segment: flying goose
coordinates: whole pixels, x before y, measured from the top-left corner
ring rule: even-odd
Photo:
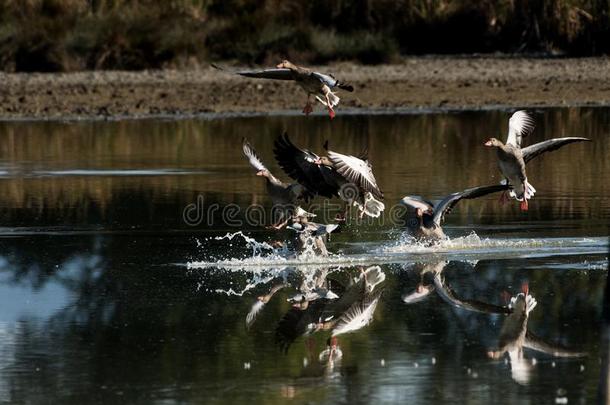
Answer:
[[[413,211],[407,210],[406,226],[410,235],[419,240],[431,242],[442,240],[447,238],[441,226],[446,214],[450,212],[459,201],[463,199],[472,199],[484,196],[488,194],[509,189],[509,185],[505,184],[500,185],[482,186],[467,189],[463,191],[450,194],[435,204],[418,196],[406,196],[401,199],[400,203]]]
[[[327,150],[328,156],[319,156],[311,151],[298,148],[293,144],[286,133],[274,141],[274,153],[277,161],[282,169],[293,179],[300,183],[308,192],[329,198],[339,196],[349,205],[356,205],[360,211],[360,216],[366,215],[377,218],[385,208],[384,204],[379,200],[383,199],[383,194],[379,187],[373,174],[371,166],[366,156],[359,157],[342,154]],[[327,141],[324,149],[328,148]]]
[[[330,118],[333,119],[335,115],[334,107],[338,105],[340,99],[331,89],[339,88],[353,93],[353,86],[343,83],[336,79],[331,75],[317,72],[295,65],[286,59],[273,68],[239,71],[233,73],[243,76],[254,78],[281,80],[291,80],[296,82],[307,94],[307,102],[302,112],[309,116],[313,109],[310,99],[312,94],[322,104],[327,108]],[[216,69],[224,70],[215,65],[211,65]]]
[[[262,162],[249,142],[243,137],[242,144],[243,154],[248,158],[250,165],[257,171],[256,175],[265,178],[267,192],[273,203],[273,213],[279,213],[278,222],[271,227],[279,229],[286,225],[290,217],[294,215],[300,215],[302,216],[313,215],[308,213],[300,207],[298,205],[299,200],[308,201],[314,196],[305,188],[298,183],[286,184],[275,177],[266,167]]]
[[[514,113],[509,120],[509,127],[507,140],[505,144],[495,138],[491,138],[486,142],[485,146],[496,148],[499,168],[507,183],[511,185],[510,196],[521,202],[520,207],[522,211],[528,211],[528,200],[532,198],[536,191],[528,181],[525,164],[535,157],[543,153],[554,150],[573,142],[590,141],[588,138],[574,137],[555,138],[532,145],[522,149],[521,145],[522,139],[532,133],[535,127],[534,119],[525,111],[521,110]],[[502,203],[507,200],[504,193],[501,198]]]

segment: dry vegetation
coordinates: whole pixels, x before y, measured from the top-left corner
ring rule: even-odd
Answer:
[[[353,60],[365,63],[380,63],[392,61],[401,55],[488,52],[536,52],[575,55],[596,55],[610,52],[609,4],[607,0],[483,0],[479,1],[453,0],[311,0],[181,0],[163,1],[141,0],[0,0],[0,68],[5,71],[68,71],[88,69],[136,69],[193,66],[212,60],[236,60],[242,63],[264,63],[287,57],[307,63],[323,63],[339,60]]]

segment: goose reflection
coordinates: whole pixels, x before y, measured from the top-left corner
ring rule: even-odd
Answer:
[[[587,353],[570,350],[560,345],[546,342],[528,331],[528,321],[530,313],[537,305],[537,301],[529,292],[528,284],[523,284],[522,292],[511,298],[508,307],[511,311],[503,323],[498,340],[498,348],[487,353],[491,359],[501,359],[506,353],[510,361],[512,378],[518,383],[526,384],[530,381],[533,362],[524,357],[524,348],[543,353],[555,357],[583,357]]]
[[[376,287],[385,280],[385,274],[378,265],[365,269],[361,269],[358,277],[351,279],[345,285],[334,278],[330,279],[324,272],[320,273],[326,284],[322,283],[322,287],[315,286],[306,293],[301,292],[289,299],[292,303],[290,310],[286,313],[278,323],[275,332],[276,343],[283,352],[287,352],[289,347],[298,337],[322,331],[331,330],[331,338],[346,333],[355,331],[367,325],[372,321],[382,290]]]
[[[434,292],[450,306],[468,311],[492,315],[496,314],[505,316],[499,335],[497,347],[487,352],[489,358],[497,360],[507,356],[511,367],[511,375],[514,381],[520,384],[527,384],[530,380],[534,361],[525,357],[524,348],[556,357],[566,358],[586,356],[586,353],[572,350],[555,343],[550,343],[538,337],[528,330],[529,315],[537,305],[537,300],[530,294],[528,284],[523,284],[521,292],[510,298],[507,305],[497,305],[478,300],[461,298],[445,281],[442,274],[449,262],[441,261],[417,266],[421,279],[414,292],[408,292],[402,295],[403,302],[411,304],[421,301]]]

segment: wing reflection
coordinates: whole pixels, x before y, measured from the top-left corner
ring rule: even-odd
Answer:
[[[510,298],[508,305],[497,305],[478,300],[461,298],[446,282],[442,274],[450,262],[440,261],[433,263],[415,266],[415,270],[419,272],[420,280],[414,292],[408,292],[402,295],[403,302],[411,304],[421,301],[434,292],[445,302],[451,306],[470,312],[492,315],[505,315],[499,335],[497,347],[487,352],[487,356],[492,359],[500,359],[507,355],[511,366],[511,376],[516,383],[527,384],[531,379],[532,370],[535,364],[535,359],[528,359],[524,354],[524,349],[534,351],[555,357],[572,358],[587,356],[585,352],[574,351],[559,344],[545,341],[527,329],[530,314],[536,307],[538,302],[530,293],[527,283],[523,284],[521,292]],[[432,280],[431,285],[429,280],[430,276]]]

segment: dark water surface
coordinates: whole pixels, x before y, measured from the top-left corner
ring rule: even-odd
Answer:
[[[508,112],[500,111],[412,115],[339,115],[332,123],[325,117],[280,116],[177,121],[57,122],[0,122],[0,401],[8,403],[377,403],[597,403],[597,388],[600,381],[602,304],[607,268],[610,209],[610,109],[581,109],[536,110],[537,128],[527,144],[558,136],[587,136],[594,142],[571,145],[528,163],[529,181],[538,189],[527,213],[520,212],[516,202],[501,207],[496,196],[461,203],[447,218],[445,229],[452,240],[430,248],[405,239],[391,213],[403,194],[417,194],[434,199],[465,188],[499,182],[494,154],[482,144],[490,135],[505,139]],[[327,138],[333,150],[356,154],[366,147],[379,184],[386,194],[386,216],[359,225],[354,218],[329,242],[330,258],[292,258],[263,244],[290,234],[267,231],[268,211],[247,212],[247,207],[270,207],[263,184],[241,153],[241,138],[247,136],[271,171],[287,180],[273,160],[272,139],[286,129],[295,143],[319,152]],[[526,320],[502,312],[523,291],[536,301]],[[357,281],[365,271],[379,277],[373,291],[364,290]],[[327,361],[327,343],[334,332],[342,358]],[[312,207],[321,219],[333,217],[337,206]],[[320,296],[305,306],[299,298]]]

